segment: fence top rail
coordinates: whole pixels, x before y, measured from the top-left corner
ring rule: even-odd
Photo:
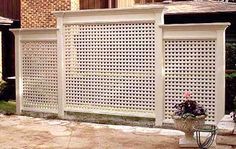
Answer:
[[[156,13],[162,13],[165,8],[165,7],[161,5],[159,6],[154,6],[150,5],[152,6],[141,6],[137,7],[123,8],[105,9],[96,9],[86,10],[68,11],[54,11],[52,12],[55,16],[60,17],[58,16],[75,15],[94,15],[109,14],[107,15],[114,14],[121,14],[144,13],[151,13],[149,12]]]
[[[10,31],[14,33],[15,36],[19,36],[20,37],[20,41],[50,41],[54,40],[53,41],[57,40],[57,33],[58,29],[56,28],[42,28],[44,29],[39,28],[35,29],[37,28],[33,29],[11,29]]]
[[[227,28],[227,27],[231,25],[230,24],[229,22],[225,22],[221,23],[222,22],[217,22],[215,23],[196,23],[180,24],[172,24],[164,25],[160,25],[160,28],[165,29],[171,29],[175,30],[184,29],[182,28],[187,29],[191,29],[191,30],[195,29],[199,30],[200,29],[220,30],[218,29],[222,30],[221,29],[223,30]]]
[[[37,33],[44,32],[55,32],[59,29],[57,28],[23,28],[25,29],[21,28],[16,28],[18,29],[10,29],[10,31],[12,31],[14,33],[24,33],[33,32]]]

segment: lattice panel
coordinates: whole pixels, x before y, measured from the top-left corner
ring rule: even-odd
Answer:
[[[66,51],[65,58],[66,80],[66,104],[67,110],[76,109],[82,111],[90,110],[94,111],[111,112],[122,112],[134,115],[138,113],[145,114],[154,116],[155,104],[155,42],[154,38],[155,32],[154,27],[154,23],[150,22],[151,23],[128,23],[106,24],[69,25],[65,25],[65,43]]]
[[[179,103],[183,100],[183,92],[187,90],[193,93],[192,100],[195,100],[206,108],[208,112],[208,121],[214,121],[215,117],[215,93],[216,67],[215,63],[216,41],[214,40],[164,40],[165,56],[165,112],[165,119],[171,119],[171,115],[174,111],[174,104]]]
[[[44,110],[55,112],[58,107],[58,83],[57,78],[58,80],[57,73],[57,46],[56,41],[35,41],[29,42],[24,41],[26,42],[22,42],[22,59],[23,93],[23,108],[27,109]]]

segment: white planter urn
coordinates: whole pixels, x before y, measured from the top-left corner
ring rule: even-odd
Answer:
[[[205,122],[206,115],[200,115],[202,116],[191,117],[183,118],[179,116],[172,116],[173,119],[175,123],[175,127],[176,129],[184,132],[185,134],[186,135],[182,138],[180,138],[179,143],[180,147],[198,147],[196,140],[194,137],[194,129],[192,129],[196,126],[203,125]]]

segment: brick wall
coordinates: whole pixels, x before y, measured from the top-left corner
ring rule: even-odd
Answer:
[[[21,0],[21,28],[51,28],[56,26],[56,19],[51,13],[52,11],[69,10],[71,9],[71,0]]]

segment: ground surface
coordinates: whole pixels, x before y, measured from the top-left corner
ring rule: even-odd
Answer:
[[[89,148],[102,149],[117,149],[121,149],[126,148],[133,149],[178,149],[178,139],[183,133],[173,130],[169,130],[153,128],[148,128],[125,126],[106,125],[102,125],[87,123],[82,123],[58,120],[47,120],[39,118],[35,118],[22,116],[6,116],[0,114],[0,148],[12,148],[16,149],[29,148],[58,148],[62,149],[67,148],[75,149],[80,148],[91,149]]]
[[[0,113],[9,114],[14,114],[16,111],[16,105],[15,101],[10,101],[8,102],[4,101],[0,101]]]

